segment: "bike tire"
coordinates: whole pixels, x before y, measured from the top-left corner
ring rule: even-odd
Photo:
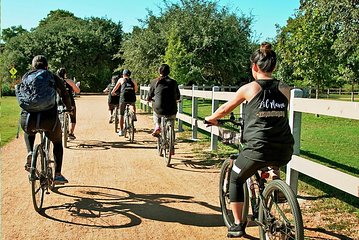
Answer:
[[[134,121],[131,115],[130,123],[128,131],[129,136],[129,140],[132,144],[134,141],[134,136],[135,130],[134,125]]]
[[[162,141],[161,136],[158,136],[157,139],[157,151],[160,157],[161,156],[162,158],[163,154]]]
[[[231,208],[230,210],[229,188],[229,183],[232,166],[231,167],[231,162],[232,160],[234,165],[234,160],[232,159],[226,159],[223,163],[221,169],[219,185],[219,198],[222,216],[225,224],[228,228],[234,225],[235,221],[234,222],[234,218]],[[243,223],[247,222],[248,211],[249,207],[249,199],[247,183],[243,184],[245,198],[244,199],[244,206],[243,206],[241,222]]]
[[[48,185],[50,190],[53,190],[54,186],[54,181],[56,166],[56,164],[53,153],[53,143],[48,139],[46,139],[46,144],[45,148],[47,152],[47,158],[46,156],[47,162],[47,167]]]
[[[171,151],[173,145],[172,132],[172,126],[170,124],[166,124],[165,138],[164,157],[165,164],[168,168],[170,166],[171,158],[172,158]]]
[[[69,117],[67,113],[62,113],[64,114],[63,121],[63,137],[64,147],[67,148],[68,146],[68,142],[69,126]]]
[[[43,182],[45,181],[45,178],[43,174],[45,171],[44,161],[45,155],[41,146],[41,144],[37,144],[34,151],[31,164],[30,177],[31,184],[31,188],[33,204],[35,211],[39,212],[42,208],[43,203],[44,199],[44,194],[45,190],[43,186]]]
[[[298,201],[292,189],[282,180],[274,180],[267,184],[263,192],[264,203],[261,201],[259,208],[259,214],[258,221],[264,226],[259,228],[260,239],[287,239],[304,240],[304,230],[302,216]],[[283,193],[284,199],[279,200],[279,192]]]
[[[118,107],[115,107],[114,111],[113,115],[114,113],[114,123],[115,133],[118,133],[118,126],[119,122],[118,111]]]
[[[130,127],[129,124],[129,117],[127,112],[125,112],[124,117],[124,126],[123,133],[125,138],[129,137],[128,136],[129,128]]]

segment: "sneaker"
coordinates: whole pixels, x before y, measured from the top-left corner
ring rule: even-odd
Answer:
[[[56,175],[54,179],[54,184],[63,184],[68,183],[68,180],[62,175]]]
[[[152,134],[153,137],[159,137],[160,136],[160,132],[161,132],[159,128],[157,128],[157,130],[156,128]]]
[[[118,132],[118,136],[124,136],[123,130],[119,130]]]
[[[24,165],[25,170],[29,172],[30,170],[31,165],[32,157],[33,152],[32,151],[27,154],[25,166]]]
[[[113,119],[112,115],[109,119],[109,124],[112,124],[113,123]]]
[[[229,228],[228,231],[227,237],[241,237],[245,235],[246,234],[245,231],[245,225],[241,223],[237,225],[237,224],[234,225]]]
[[[68,136],[69,139],[71,140],[75,140],[76,138],[74,134],[72,133],[71,132]]]

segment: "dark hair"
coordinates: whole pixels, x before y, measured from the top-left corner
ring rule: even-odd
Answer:
[[[124,69],[122,73],[124,75],[131,76],[131,71],[128,69]]]
[[[165,64],[163,64],[159,67],[158,72],[163,76],[168,76],[170,72],[170,68],[169,65]]]
[[[46,69],[48,67],[48,63],[46,57],[42,55],[39,55],[35,56],[32,60],[32,68],[35,69]]]
[[[264,72],[273,72],[274,68],[275,68],[277,59],[276,58],[276,53],[272,50],[272,46],[271,44],[267,42],[263,42],[260,46],[260,48],[253,52],[253,53],[250,58],[251,62],[258,65],[259,69],[263,71]]]
[[[57,75],[62,78],[65,78],[65,75],[67,72],[65,68],[61,68],[57,70]]]

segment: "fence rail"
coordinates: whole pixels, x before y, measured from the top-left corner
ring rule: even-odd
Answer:
[[[290,124],[295,141],[294,152],[292,159],[287,166],[287,172],[286,181],[296,193],[298,186],[298,178],[299,172],[344,191],[359,198],[359,178],[314,162],[304,158],[300,157],[300,147],[301,113],[304,112],[359,120],[359,102],[346,102],[330,100],[323,100],[302,98],[303,92],[297,88],[292,90],[290,105]],[[216,150],[219,133],[219,128],[215,126],[209,128],[205,126],[202,120],[198,119],[198,98],[212,99],[212,113],[219,107],[219,101],[227,101],[233,98],[235,94],[234,92],[222,92],[218,86],[212,87],[212,91],[202,90],[198,90],[202,86],[192,86],[192,89],[185,89],[180,86],[181,97],[190,97],[192,100],[192,112],[190,116],[183,113],[183,100],[179,104],[179,111],[177,115],[179,131],[182,131],[182,123],[185,122],[191,125],[192,129],[192,138],[197,139],[198,128],[211,133],[211,150]],[[149,87],[145,86],[140,86],[140,99],[141,108],[151,113],[152,103],[146,102]]]

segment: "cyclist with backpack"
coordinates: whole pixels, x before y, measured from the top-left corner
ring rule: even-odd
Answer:
[[[120,129],[118,133],[119,137],[124,135],[123,131],[124,123],[124,114],[126,106],[128,103],[130,106],[132,112],[133,110],[134,116],[134,121],[137,121],[136,114],[136,109],[135,105],[136,99],[136,93],[138,90],[138,86],[136,81],[130,78],[131,74],[131,70],[125,69],[122,74],[124,76],[118,80],[115,86],[112,90],[111,92],[112,96],[115,96],[118,89],[120,89],[120,98],[119,102],[120,116]]]
[[[177,81],[169,77],[170,71],[170,67],[166,64],[162,64],[158,70],[160,76],[152,81],[150,85],[149,95],[147,100],[150,101],[154,100],[153,107],[153,118],[155,125],[154,130],[151,136],[158,137],[161,131],[160,126],[162,116],[166,116],[172,119],[176,119],[176,115],[178,110],[177,107],[177,103],[180,98],[180,92],[178,86]]]
[[[79,81],[76,85],[75,82],[70,79],[67,78],[67,72],[65,68],[61,68],[57,70],[57,75],[62,79],[66,89],[68,91],[70,98],[72,109],[73,109],[72,114],[68,115],[70,116],[71,124],[70,132],[68,136],[69,139],[74,140],[76,139],[74,132],[76,124],[76,106],[74,97],[74,93],[78,94],[79,92],[80,94],[80,89],[78,85]]]
[[[273,51],[270,43],[264,41],[258,50],[254,51],[250,59],[251,63],[252,74],[255,80],[243,86],[238,89],[234,98],[221,106],[210,116],[204,118],[213,125],[218,125],[217,119],[221,118],[229,114],[245,100],[247,103],[244,109],[244,123],[243,142],[245,147],[240,153],[234,164],[230,177],[229,192],[232,212],[235,219],[235,225],[228,228],[228,237],[240,237],[244,235],[246,226],[241,220],[244,198],[243,183],[258,170],[264,167],[274,166],[279,167],[288,163],[292,157],[294,141],[288,121],[287,111],[290,97],[290,87],[283,82],[273,78],[272,74],[276,66],[276,53]]]
[[[33,58],[32,63],[32,70],[26,73],[23,77],[21,83],[17,85],[15,90],[18,101],[21,108],[22,109],[20,122],[21,126],[24,131],[24,138],[28,153],[26,159],[25,170],[29,171],[35,139],[36,131],[38,129],[43,129],[46,135],[53,144],[53,153],[56,164],[54,184],[63,184],[69,181],[61,174],[63,157],[62,134],[60,121],[58,117],[56,98],[56,92],[58,92],[67,109],[71,109],[71,104],[69,95],[65,88],[62,80],[56,75],[48,71],[48,66],[47,59],[42,55],[38,55]]]
[[[113,121],[113,111],[119,104],[119,91],[116,91],[116,92],[115,96],[112,96],[111,92],[112,90],[115,86],[119,78],[117,75],[113,75],[111,79],[111,83],[103,90],[104,93],[108,93],[108,101],[109,119],[109,120],[110,125]]]

